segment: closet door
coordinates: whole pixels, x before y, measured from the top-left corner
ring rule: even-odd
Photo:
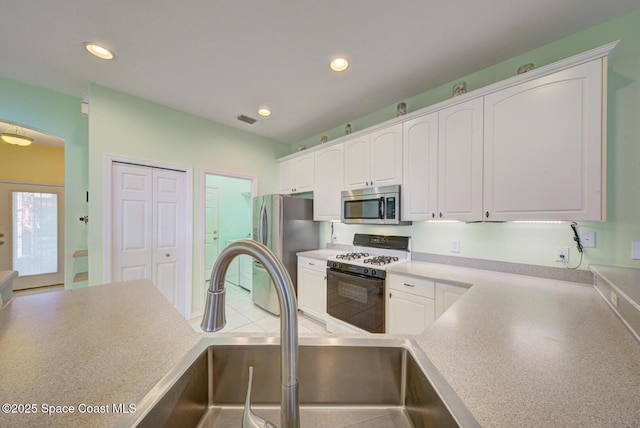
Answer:
[[[146,278],[151,279],[151,270],[153,255],[152,249],[153,241],[152,235],[153,227],[152,202],[153,195],[152,168],[118,163],[112,163],[113,191],[112,200],[113,204],[112,229],[113,236],[112,261],[112,281],[121,281]]]
[[[153,251],[152,264],[152,281],[167,299],[177,307],[184,307],[183,293],[179,293],[181,285],[184,284],[186,266],[184,260],[186,242],[184,228],[186,223],[185,202],[185,173],[181,172],[154,168],[152,173],[153,183],[152,214],[152,247]]]
[[[186,183],[186,176],[185,172],[127,164],[113,163],[113,202],[112,277],[113,281],[122,281],[146,278],[150,279],[163,295],[177,308],[183,308],[185,304],[185,292],[186,264],[184,258],[186,251]]]

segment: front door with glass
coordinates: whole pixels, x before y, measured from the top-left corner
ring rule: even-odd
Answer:
[[[0,235],[0,270],[14,270],[19,272],[19,277],[12,282],[15,290],[60,284],[64,284],[64,259],[63,255],[64,241],[63,225],[64,213],[64,186],[1,182],[0,187]]]

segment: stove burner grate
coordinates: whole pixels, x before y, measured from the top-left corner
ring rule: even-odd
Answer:
[[[398,257],[390,256],[377,256],[363,260],[364,263],[368,263],[372,265],[384,265],[389,264],[395,262],[396,262],[400,259]]]
[[[336,256],[337,259],[346,260],[354,260],[366,257],[369,257],[369,253],[355,252],[354,253],[340,254]]]

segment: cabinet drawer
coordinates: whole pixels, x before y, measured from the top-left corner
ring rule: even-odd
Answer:
[[[389,290],[396,290],[433,299],[435,298],[435,281],[417,277],[400,275],[389,273],[386,280],[386,283]]]
[[[307,257],[302,256],[298,256],[298,268],[305,268],[321,272],[326,272],[327,262],[323,260]]]

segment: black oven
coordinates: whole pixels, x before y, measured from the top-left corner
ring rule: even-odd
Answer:
[[[384,333],[385,315],[384,287],[385,283],[384,278],[375,277],[346,272],[328,267],[327,272],[327,313],[332,317],[372,333]]]

